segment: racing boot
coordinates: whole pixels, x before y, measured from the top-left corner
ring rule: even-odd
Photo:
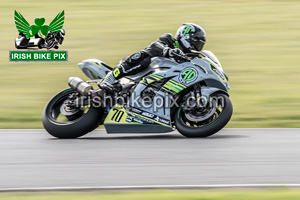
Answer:
[[[96,97],[100,97],[101,103],[104,107],[106,100],[105,100],[106,95],[110,95],[109,96],[113,93],[113,84],[115,81],[116,80],[114,76],[112,71],[108,73],[101,82],[98,82],[99,89],[91,90],[89,92],[90,97],[94,98]],[[98,102],[98,99],[97,100]]]
[[[116,80],[115,75],[114,77],[113,71],[112,71],[108,73],[103,80],[99,83],[99,87],[103,90],[104,90],[108,93],[112,93],[113,89],[113,85]]]

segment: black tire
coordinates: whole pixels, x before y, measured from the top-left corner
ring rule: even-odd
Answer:
[[[69,88],[69,89],[64,90],[57,94],[48,102],[43,111],[42,117],[42,121],[45,128],[49,134],[57,138],[64,139],[71,139],[80,137],[95,129],[99,126],[104,113],[103,108],[97,108],[91,107],[87,112],[76,119],[72,121],[66,122],[58,122],[52,115],[52,111],[55,107],[57,105],[65,100],[69,94],[75,93],[73,89]]]
[[[17,46],[17,44],[15,43],[15,47],[18,49],[27,49],[24,47]]]
[[[224,106],[222,111],[218,117],[211,122],[203,126],[197,127],[193,127],[189,126],[185,123],[184,122],[182,118],[183,116],[183,112],[181,108],[181,107],[177,109],[177,112],[175,112],[176,116],[175,117],[175,125],[178,131],[183,135],[187,137],[193,138],[198,137],[206,137],[210,136],[214,134],[223,128],[229,121],[232,115],[233,109],[232,104],[229,98],[226,94],[221,93],[217,93],[212,95],[213,96],[223,97],[225,101],[224,102]]]
[[[42,38],[41,38],[37,46],[38,46],[39,49],[42,49],[44,46],[45,40]]]
[[[15,43],[15,48],[20,49],[20,47],[16,45],[18,44]]]

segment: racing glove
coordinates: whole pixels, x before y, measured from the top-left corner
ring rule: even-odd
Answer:
[[[177,48],[173,49],[169,47],[165,47],[163,50],[163,56],[166,57],[174,58],[177,61],[183,60],[181,59],[185,57],[185,55],[181,50]]]

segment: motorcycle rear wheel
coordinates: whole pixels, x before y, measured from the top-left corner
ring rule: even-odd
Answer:
[[[70,88],[65,90],[64,90],[57,94],[48,102],[43,111],[42,117],[42,121],[45,128],[49,134],[57,138],[64,139],[71,139],[80,137],[92,131],[97,128],[100,124],[102,120],[104,111],[103,108],[95,108],[91,106],[84,111],[80,110],[73,115],[69,116],[60,116],[64,114],[61,113],[61,107],[68,98],[68,97],[76,92]],[[64,121],[57,120],[64,117]]]

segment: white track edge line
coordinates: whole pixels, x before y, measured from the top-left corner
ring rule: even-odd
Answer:
[[[39,187],[17,188],[0,188],[0,192],[41,192],[46,191],[44,192],[51,191],[75,191],[100,190],[98,191],[105,190],[140,190],[163,189],[216,189],[223,189],[246,188],[269,188],[292,187],[300,187],[300,184],[219,184],[215,185],[154,185],[132,186],[103,186],[95,187],[97,186],[87,187]]]

